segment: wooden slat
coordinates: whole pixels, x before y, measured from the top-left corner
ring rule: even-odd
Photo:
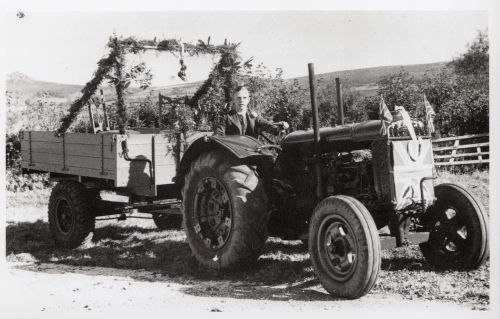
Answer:
[[[54,141],[50,142],[40,141],[32,142],[31,144],[32,150],[33,152],[54,153],[58,153],[62,154],[62,144],[63,146],[62,140],[60,141]],[[24,151],[24,150],[28,152],[29,154],[29,141],[25,140],[21,140],[21,150]]]
[[[434,159],[445,159],[453,157],[458,158],[462,157],[475,156],[484,156],[489,155],[489,152],[482,152],[478,153],[462,153],[454,155],[436,155],[435,154]]]
[[[53,164],[62,166],[63,164],[63,159],[61,155],[61,154],[48,153],[36,152],[32,152],[32,162],[35,163]],[[29,158],[26,159],[29,160]]]
[[[56,142],[61,141],[62,141],[62,137],[55,137],[54,132],[46,131],[31,131],[31,136],[32,141]],[[30,131],[24,131],[22,138],[27,141],[29,140],[29,133]]]
[[[175,160],[172,158],[171,160],[167,158],[168,159],[161,159],[161,161],[158,157],[154,157],[156,158],[155,162],[155,166],[157,167],[164,166],[169,166],[174,165],[175,167]],[[125,161],[124,159],[120,159],[120,160],[116,162],[118,168],[124,168],[129,167],[131,162],[129,161]],[[147,163],[143,165],[149,165]],[[151,158],[146,158],[149,159]]]
[[[446,147],[442,147],[434,148],[433,149],[434,152],[450,150],[459,149],[467,149],[472,148],[489,146],[489,142],[485,142],[487,143],[482,143],[463,145]]]
[[[71,169],[72,167],[93,169],[100,170],[102,169],[102,162],[101,158],[77,156],[66,155],[66,168]],[[33,164],[50,164],[58,166],[63,167],[63,161],[62,154],[56,154],[35,152],[31,155],[33,155]],[[104,170],[114,170],[116,165],[115,160],[104,158]],[[29,162],[29,157],[26,157],[26,161]]]
[[[489,163],[489,159],[484,159],[481,161],[477,160],[459,161],[451,162],[453,163],[447,162],[436,162],[435,165],[438,166],[442,166],[457,165],[476,164],[478,164]]]
[[[102,153],[101,145],[79,144],[66,144],[66,154],[74,156],[95,157],[100,158]],[[104,159],[115,159],[115,153],[114,146],[112,150],[109,145],[104,145]]]
[[[100,158],[102,154],[101,144],[96,145],[84,144],[73,144],[65,143],[65,151],[67,155],[79,156],[98,157]],[[33,152],[50,153],[59,154],[62,158],[63,149],[63,145],[62,140],[59,142],[49,142],[37,141],[32,143],[31,147]],[[112,150],[110,145],[104,145],[104,158],[107,158],[111,159],[115,157],[114,146]],[[21,149],[24,154],[29,154],[29,142],[22,140],[21,143]]]
[[[112,143],[113,139],[113,134],[99,134],[79,133],[67,133],[65,138],[65,142],[69,144],[84,144],[97,145],[101,145],[101,140],[102,136],[104,136],[104,140],[105,146],[110,147],[110,143]]]
[[[134,157],[140,155],[151,154],[152,148],[151,143],[145,144],[127,144],[129,157]],[[172,144],[161,144],[155,143],[155,153],[160,155],[164,157],[170,155],[168,154],[173,154]],[[122,148],[120,144],[118,147],[118,152],[122,154]]]
[[[21,166],[29,169],[66,174],[81,176],[100,178],[107,179],[115,180],[116,178],[115,171],[113,170],[105,171],[106,175],[102,175],[100,169],[93,169],[72,167],[67,170],[63,170],[62,166],[53,164],[37,163],[33,166],[29,166],[29,161],[23,161]]]
[[[130,145],[142,145],[151,144],[152,136],[154,135],[155,137],[155,143],[158,144],[166,144],[173,145],[174,142],[175,144],[176,139],[170,136],[165,135],[160,133],[160,134],[130,134],[127,139],[127,144]]]
[[[445,142],[446,141],[460,140],[467,139],[484,137],[489,136],[489,133],[481,133],[483,134],[472,135],[468,135],[453,137],[440,138],[440,139],[433,140],[433,143]]]
[[[73,167],[84,168],[95,169],[102,170],[102,159],[93,157],[75,156],[71,156],[67,155],[66,158],[66,166],[69,170]],[[115,160],[113,159],[108,159],[104,158],[104,170],[114,170],[116,165]]]

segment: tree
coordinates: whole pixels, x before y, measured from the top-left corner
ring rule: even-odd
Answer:
[[[459,57],[453,60],[450,64],[456,75],[455,81],[454,85],[450,85],[453,92],[448,99],[444,100],[441,106],[440,117],[448,120],[449,130],[456,135],[483,133],[489,131],[489,40],[486,31],[482,32],[480,31],[472,43],[468,44],[466,52]]]
[[[438,73],[426,73],[422,79],[418,79],[402,68],[399,73],[388,76],[379,81],[379,93],[383,95],[388,107],[392,108],[396,105],[402,105],[413,117],[422,119],[424,114],[423,97],[424,92],[429,101],[434,107],[436,114],[436,127],[440,134],[447,135],[451,134],[457,135],[483,133],[489,131],[489,44],[486,32],[479,32],[477,38],[471,43],[467,45],[467,51],[459,57],[455,59]]]
[[[467,45],[467,51],[459,57],[454,59],[451,63],[451,66],[453,66],[456,73],[460,75],[475,75],[484,76],[489,74],[489,39],[487,34],[487,30],[483,31],[479,31],[477,36],[475,40]]]
[[[382,95],[388,107],[393,110],[396,105],[402,106],[413,116],[415,116],[418,108],[419,103],[423,103],[422,93],[419,86],[419,81],[405,69],[401,67],[399,73],[388,76],[379,81],[379,88],[378,93]]]

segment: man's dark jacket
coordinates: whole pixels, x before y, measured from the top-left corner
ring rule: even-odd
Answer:
[[[248,110],[246,114],[246,129],[244,133],[242,130],[242,122],[241,124],[237,111],[231,110],[228,114],[224,115],[223,119],[216,129],[216,134],[221,136],[228,135],[247,135],[252,137],[257,138],[259,134],[263,131],[275,134],[279,133],[279,128],[268,121],[261,116],[252,111]]]

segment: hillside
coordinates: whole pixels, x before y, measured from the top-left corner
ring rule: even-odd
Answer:
[[[439,62],[435,63],[410,65],[403,65],[385,66],[347,70],[318,74],[316,75],[317,79],[329,82],[334,82],[336,77],[340,78],[342,83],[346,84],[354,90],[359,92],[364,95],[375,95],[378,88],[376,83],[384,77],[393,74],[397,73],[403,68],[415,77],[419,78],[423,77],[426,72],[433,73],[438,72],[446,66],[448,62]],[[302,87],[308,87],[308,76],[298,77],[297,79]]]
[[[337,77],[341,78],[342,82],[348,85],[354,90],[366,95],[371,95],[376,94],[377,87],[376,83],[385,76],[398,72],[402,67],[418,78],[423,76],[427,72],[437,72],[446,66],[447,62],[437,62],[437,63],[410,65],[385,66],[348,70],[317,74],[317,78],[326,81],[333,81]],[[84,85],[74,85],[40,81],[18,72],[7,75],[6,87],[7,91],[16,92],[21,96],[28,98],[30,97],[43,95],[55,98],[70,99],[76,98]],[[130,88],[129,101],[140,101],[150,94],[156,94],[160,92],[165,95],[176,95],[193,94],[202,83],[200,80],[199,82],[185,83],[180,85],[176,85],[157,87],[152,87],[144,91],[137,88]],[[304,87],[308,87],[308,76],[298,77],[299,84]],[[114,90],[110,86],[104,89],[106,95],[114,96]],[[293,82],[294,78],[286,80]]]
[[[77,85],[49,82],[36,80],[20,72],[15,72],[7,75],[6,80],[6,90],[9,92],[14,92],[25,99],[36,97],[42,97],[49,98],[60,101],[60,100],[75,99],[79,96],[80,92],[84,86],[82,85]],[[201,82],[184,83],[186,84],[157,87],[153,87],[143,90],[133,87],[128,89],[129,94],[127,98],[132,101],[137,101],[145,99],[152,92],[160,92],[165,95],[178,95],[193,94],[202,83]],[[114,98],[114,88],[110,87],[104,87],[104,94],[112,99]]]
[[[83,85],[75,85],[41,81],[33,79],[23,73],[15,72],[7,75],[6,84],[6,90],[8,91],[17,92],[24,96],[31,96],[38,95],[45,93],[48,95],[59,98],[66,98],[79,92],[83,87]]]

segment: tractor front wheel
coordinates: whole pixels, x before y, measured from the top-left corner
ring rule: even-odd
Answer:
[[[375,283],[381,264],[381,255],[380,242],[375,224],[369,212],[361,202],[349,196],[331,196],[320,202],[316,207],[311,218],[309,237],[309,251],[315,272],[322,286],[331,294],[338,297],[353,299],[358,298],[368,293]]]
[[[436,203],[428,209],[424,216],[424,221],[429,231],[429,241],[420,245],[421,250],[428,262],[438,268],[466,270],[477,269],[486,259],[488,255],[488,217],[479,201],[462,187],[454,184],[442,184],[435,187],[435,192],[437,199]]]

